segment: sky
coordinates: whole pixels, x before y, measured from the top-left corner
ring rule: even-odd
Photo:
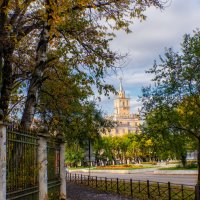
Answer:
[[[118,75],[113,75],[106,78],[105,81],[114,85],[117,90],[119,89],[119,77],[122,77],[123,86],[127,96],[131,97],[131,112],[137,113],[141,106],[138,96],[141,96],[141,88],[150,85],[152,76],[144,72],[153,66],[154,60],[159,61],[159,55],[163,55],[165,48],[172,48],[176,51],[180,51],[180,44],[185,33],[190,34],[197,28],[200,28],[200,0],[172,0],[167,5],[165,9],[161,11],[160,9],[150,8],[145,13],[147,17],[146,21],[141,22],[137,21],[131,26],[132,33],[127,34],[122,31],[117,32],[117,37],[111,42],[111,49],[123,54],[128,53],[128,56],[122,68],[118,70]],[[114,111],[113,105],[114,95],[111,94],[109,98],[101,95],[101,102],[99,102],[99,106],[105,114],[112,114]]]

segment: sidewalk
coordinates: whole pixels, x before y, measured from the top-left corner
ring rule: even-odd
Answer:
[[[130,199],[135,200],[137,199],[123,197],[118,195],[102,192],[99,191],[85,186],[81,186],[71,182],[67,182],[67,189],[66,187],[67,193],[67,200],[132,200]]]

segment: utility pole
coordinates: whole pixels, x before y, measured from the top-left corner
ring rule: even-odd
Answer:
[[[88,151],[89,155],[88,154],[89,160],[89,177],[90,175],[91,160],[91,143],[89,138],[88,143],[89,147]]]

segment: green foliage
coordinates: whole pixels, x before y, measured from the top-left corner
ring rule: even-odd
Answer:
[[[200,140],[200,124],[199,120],[200,114],[200,100],[199,96],[200,76],[200,58],[199,54],[200,44],[200,33],[197,29],[192,36],[186,34],[183,39],[181,52],[179,53],[174,52],[171,48],[166,50],[164,57],[160,57],[160,62],[158,65],[155,61],[154,67],[147,72],[154,74],[153,80],[155,84],[154,87],[143,88],[143,94],[141,98],[143,105],[141,113],[145,120],[143,130],[157,145],[157,149],[162,150],[159,154],[163,152],[168,153],[162,156],[173,156],[182,160],[183,167],[186,165],[186,154],[187,150],[200,149],[200,142],[198,146],[197,144]]]
[[[72,167],[77,167],[79,163],[83,160],[85,151],[83,150],[85,149],[81,148],[79,144],[74,144],[70,146],[66,145],[65,160],[66,164]]]
[[[41,1],[31,0],[28,1],[2,0],[0,4],[0,13],[1,17],[0,24],[0,36],[1,40],[0,47],[0,98],[1,118],[5,119],[9,115],[10,103],[12,92],[16,88],[21,84],[26,84],[26,88],[23,91],[25,97],[16,103],[20,103],[23,111],[25,105],[27,105],[22,116],[27,116],[29,113],[28,119],[21,119],[31,122],[36,110],[40,103],[38,96],[44,83],[48,78],[46,71],[54,69],[50,65],[62,60],[67,68],[72,70],[77,73],[86,77],[85,81],[97,86],[99,92],[108,95],[108,91],[113,90],[112,86],[105,84],[103,79],[108,72],[123,56],[119,55],[115,52],[111,51],[109,47],[109,43],[114,37],[113,31],[122,29],[128,33],[130,31],[129,27],[135,18],[142,20],[146,19],[144,13],[146,9],[151,6],[162,9],[164,5],[162,1],[156,0],[139,1],[133,0],[121,1],[112,1],[114,0],[105,1],[79,0],[75,1],[67,0],[58,2],[53,0],[46,1],[46,0]],[[29,97],[26,99],[26,92]],[[29,114],[30,110],[34,112]]]
[[[109,161],[113,161],[116,163],[117,160],[123,162],[127,162],[128,159],[137,162],[139,162],[146,159],[149,160],[153,159],[152,148],[152,144],[151,140],[149,140],[143,137],[143,135],[137,135],[133,133],[132,133],[119,137],[103,137],[99,139],[95,144],[94,142],[94,149],[97,160],[101,160],[105,161],[108,159]]]

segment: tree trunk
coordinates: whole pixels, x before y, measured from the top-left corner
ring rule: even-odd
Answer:
[[[1,117],[5,120],[7,118],[9,105],[10,98],[12,90],[13,83],[12,70],[12,63],[11,58],[13,53],[13,49],[15,48],[9,48],[5,51],[4,52],[4,56],[2,56],[2,72],[1,76],[2,80],[1,91],[0,106],[1,112],[3,116]]]
[[[197,157],[198,167],[198,176],[197,183],[200,188],[200,137],[198,140],[198,153]]]
[[[38,96],[43,82],[42,80],[43,78],[43,74],[46,66],[47,58],[47,52],[49,40],[50,25],[49,23],[50,19],[52,19],[51,13],[52,11],[50,7],[50,4],[48,0],[45,1],[46,5],[47,21],[45,22],[42,32],[41,30],[40,38],[37,49],[36,54],[36,66],[31,79],[28,91],[27,98],[21,121],[21,126],[26,129],[30,128],[33,121],[38,100]]]
[[[181,155],[181,161],[184,168],[186,167],[187,160],[186,159],[186,155]]]

